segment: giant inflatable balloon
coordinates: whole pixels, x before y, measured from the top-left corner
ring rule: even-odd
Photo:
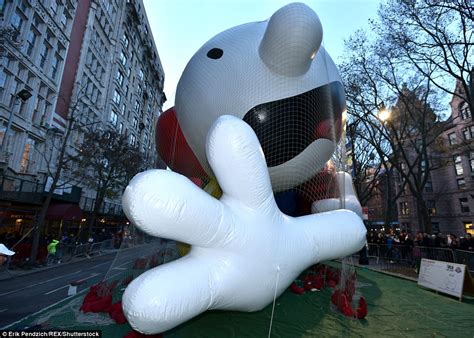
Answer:
[[[160,118],[162,126],[169,124],[181,129],[186,146],[181,148],[181,155],[191,152],[196,158],[185,156],[179,162],[168,156],[167,165],[186,176],[163,170],[150,170],[136,176],[130,183],[123,196],[124,212],[135,225],[152,236],[167,238],[192,245],[191,251],[179,260],[160,266],[141,275],[128,286],[123,297],[124,312],[133,329],[149,334],[166,331],[208,310],[227,310],[254,311],[262,309],[283,292],[303,269],[322,260],[344,257],[359,250],[365,244],[365,228],[360,217],[360,205],[353,191],[350,175],[336,172],[329,162],[343,131],[345,105],[343,88],[336,67],[322,46],[322,27],[317,15],[303,3],[292,3],[275,12],[269,20],[241,25],[218,34],[197,51],[186,67],[179,82],[176,97],[176,120]],[[217,182],[222,190],[221,199],[216,199],[192,182],[196,169],[211,182]],[[164,137],[158,140],[158,149],[164,154],[169,154],[170,145],[159,145],[175,135],[162,129]],[[292,214],[305,216],[292,217],[282,212],[278,205],[284,205]],[[294,193],[293,188],[309,191],[305,197]],[[311,198],[311,192],[325,197],[316,201]],[[341,204],[352,210],[341,210]],[[339,197],[327,190],[338,191]],[[188,162],[195,168],[189,172]]]

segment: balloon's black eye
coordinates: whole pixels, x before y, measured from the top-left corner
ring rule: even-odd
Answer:
[[[210,50],[209,51],[207,54],[208,57],[212,59],[217,59],[221,58],[223,54],[223,50],[219,48],[214,48]]]

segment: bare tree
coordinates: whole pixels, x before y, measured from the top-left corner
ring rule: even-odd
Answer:
[[[347,57],[341,67],[342,76],[345,83],[350,116],[360,127],[359,137],[369,144],[374,150],[383,167],[395,171],[401,178],[401,187],[395,197],[399,197],[406,185],[415,200],[419,224],[427,231],[431,231],[431,223],[429,213],[424,198],[424,188],[430,177],[430,173],[446,162],[429,160],[436,158],[440,159],[446,156],[437,146],[436,142],[443,130],[443,125],[439,120],[439,97],[431,87],[431,82],[426,76],[415,69],[408,71],[405,63],[401,62],[395,55],[380,48],[381,44],[380,40],[370,41],[364,32],[358,32],[346,43]],[[385,119],[380,113],[390,105],[391,109],[391,117]]]
[[[79,153],[76,145],[71,143],[71,136],[77,132],[81,132],[90,125],[94,125],[97,121],[86,121],[82,110],[83,100],[87,97],[83,93],[84,91],[80,89],[77,96],[72,100],[67,102],[69,108],[65,126],[63,130],[52,128],[53,135],[49,134],[43,147],[43,151],[39,151],[43,158],[48,178],[51,178],[49,189],[44,199],[39,213],[35,220],[32,247],[29,259],[31,265],[35,263],[37,257],[41,233],[43,232],[46,215],[55,191],[59,188],[62,188],[79,179],[78,174],[72,175],[74,168],[74,163],[78,161],[79,157]],[[57,100],[67,100],[63,97],[59,96]]]
[[[89,224],[89,237],[91,234],[97,217],[106,198],[115,198],[121,194],[131,178],[140,171],[144,163],[143,157],[137,146],[130,145],[127,135],[120,134],[114,130],[97,130],[86,132],[80,150],[77,172],[80,175],[86,174],[82,179],[83,183],[95,191],[96,195],[95,203]]]
[[[473,96],[474,80],[472,75],[474,56],[473,50],[474,44],[474,7],[471,0],[389,0],[379,8],[379,20],[372,21],[374,31],[380,38],[378,42],[381,49],[390,54],[395,62],[404,64],[407,70],[413,68],[427,80],[433,88],[439,89],[447,94],[459,97],[462,101],[466,102],[471,112],[474,112],[474,100]],[[463,87],[461,91],[455,89],[455,83],[459,83]]]

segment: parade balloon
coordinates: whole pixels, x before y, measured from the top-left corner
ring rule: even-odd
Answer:
[[[269,20],[240,25],[218,34],[202,46],[189,61],[178,83],[175,106],[177,111],[167,111],[160,117],[157,127],[157,146],[161,157],[174,172],[165,170],[150,170],[135,176],[123,195],[124,212],[133,224],[149,235],[191,244],[191,251],[182,258],[147,271],[130,283],[122,297],[125,317],[135,330],[148,334],[164,332],[208,310],[258,311],[262,309],[283,292],[304,269],[322,260],[344,257],[358,251],[365,243],[365,228],[360,217],[360,206],[352,188],[351,176],[338,172],[329,163],[343,134],[345,121],[345,94],[337,68],[321,44],[323,34],[320,20],[314,11],[302,3],[292,3],[276,11]],[[346,206],[352,210],[335,210]]]
[[[152,236],[167,238],[191,244],[191,252],[180,259],[157,267],[144,273],[132,281],[124,292],[122,303],[126,318],[134,329],[147,334],[152,334],[166,331],[208,310],[259,311],[282,293],[303,270],[322,260],[344,257],[357,251],[364,245],[366,230],[359,216],[348,210],[338,210],[299,217],[290,217],[280,211],[275,201],[268,171],[262,149],[254,132],[245,122],[233,116],[224,115],[218,118],[211,128],[207,142],[207,157],[224,194],[218,201],[180,174],[164,170],[150,170],[137,175],[130,183],[123,196],[124,213],[137,227]]]

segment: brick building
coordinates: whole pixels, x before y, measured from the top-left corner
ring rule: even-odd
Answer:
[[[437,147],[442,147],[444,161],[440,166],[439,157],[435,156],[430,157],[430,161],[438,161],[436,168],[430,171],[430,176],[425,187],[423,195],[430,214],[433,232],[452,233],[462,237],[467,233],[474,234],[474,142],[474,123],[467,104],[457,96],[453,96],[450,104],[451,108],[451,115],[448,120],[439,123],[442,128],[441,132],[436,143]],[[421,230],[418,225],[416,201],[407,188],[397,201],[398,215],[401,227],[412,231]],[[456,91],[462,90],[458,83]],[[432,155],[439,151],[430,150]]]

